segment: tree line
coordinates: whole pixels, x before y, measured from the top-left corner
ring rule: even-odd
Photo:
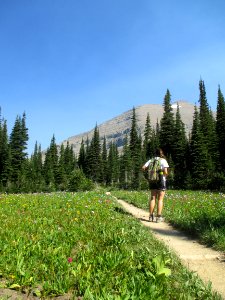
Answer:
[[[168,184],[170,188],[183,189],[207,189],[225,191],[225,100],[219,86],[218,92],[216,116],[214,116],[207,102],[204,80],[199,80],[199,106],[195,105],[191,132],[187,135],[183,121],[182,121],[178,103],[176,112],[174,115],[171,103],[171,94],[167,89],[163,102],[164,111],[161,120],[153,127],[148,113],[143,134],[138,127],[135,108],[132,110],[131,127],[129,132],[124,140],[122,152],[118,152],[117,144],[112,141],[108,147],[105,136],[101,142],[97,124],[92,139],[82,140],[79,153],[76,157],[71,144],[57,146],[54,134],[51,140],[50,145],[44,154],[41,149],[41,145],[35,144],[34,151],[30,158],[27,153],[28,131],[26,124],[26,115],[18,116],[9,136],[7,129],[7,121],[0,116],[0,192],[36,192],[69,191],[87,190],[92,189],[97,185],[109,186],[125,189],[143,189],[148,187],[141,170],[141,167],[145,161],[152,157],[158,147],[162,147],[170,166]]]

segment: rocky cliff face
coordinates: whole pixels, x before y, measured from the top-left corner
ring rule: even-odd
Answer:
[[[108,146],[111,142],[115,142],[120,150],[122,149],[123,142],[127,133],[129,138],[129,136],[132,120],[132,109],[110,120],[105,122],[98,126],[101,142],[106,137],[107,144]],[[145,104],[135,108],[138,129],[143,135],[147,116],[148,112],[149,114],[152,127],[156,127],[155,126],[158,120],[159,123],[163,115],[164,109],[162,105],[158,104]],[[192,126],[193,121],[194,109],[194,105],[185,101],[181,100],[172,104],[172,106],[175,116],[177,108],[177,103],[179,106],[180,112],[183,123],[184,122],[187,135],[190,131]],[[92,130],[70,137],[62,142],[65,146],[68,142],[72,146],[76,155],[79,153],[80,147],[82,140],[86,142],[88,136],[89,141],[93,138],[94,128]]]

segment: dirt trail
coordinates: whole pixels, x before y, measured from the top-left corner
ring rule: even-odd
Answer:
[[[150,227],[153,233],[157,238],[161,240],[172,250],[178,255],[186,267],[190,270],[196,272],[201,279],[206,283],[211,282],[213,290],[218,292],[225,300],[225,257],[223,253],[214,250],[198,243],[198,241],[189,237],[182,233],[176,230],[171,226],[164,222],[159,223],[153,222],[148,222],[149,213],[146,211],[129,204],[122,200],[117,200],[124,208],[127,211],[140,220],[145,226]]]

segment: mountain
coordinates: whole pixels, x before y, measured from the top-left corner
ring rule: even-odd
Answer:
[[[114,142],[117,144],[119,151],[122,149],[123,142],[127,133],[129,138],[129,136],[132,120],[133,109],[128,110],[130,111],[125,112],[118,116],[99,125],[98,126],[101,142],[106,136],[107,146],[112,142]],[[148,112],[150,116],[151,126],[155,127],[156,123],[159,122],[163,115],[164,109],[162,105],[158,104],[146,104],[134,108],[135,109],[138,129],[143,135],[147,116]],[[175,116],[177,108],[177,104],[179,105],[180,113],[183,122],[184,122],[187,135],[189,133],[192,127],[193,118],[194,112],[194,105],[186,101],[180,100],[173,103],[172,106]],[[85,143],[88,137],[89,141],[93,138],[94,128],[89,131],[70,137],[62,142],[66,147],[67,141],[72,146],[76,156],[79,152],[82,139]]]

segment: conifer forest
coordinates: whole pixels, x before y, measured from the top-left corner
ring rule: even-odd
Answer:
[[[43,152],[40,145],[36,143],[32,155],[28,158],[27,149],[27,144],[29,137],[25,112],[22,116],[17,116],[12,131],[8,134],[7,121],[0,115],[0,192],[12,193],[31,192],[72,191],[90,190],[99,185],[106,187],[137,190],[147,188],[148,186],[141,169],[143,164],[154,155],[156,148],[162,148],[170,166],[168,180],[168,189],[197,189],[225,191],[225,99],[219,86],[218,91],[216,112],[214,116],[207,102],[204,80],[199,80],[199,103],[195,107],[191,132],[188,136],[177,105],[176,115],[173,113],[171,105],[171,94],[167,89],[163,102],[164,113],[159,123],[152,126],[149,115],[147,113],[144,133],[141,135],[137,125],[135,107],[133,111],[130,132],[124,140],[123,149],[120,153],[116,144],[112,142],[108,148],[106,139],[101,143],[97,124],[95,128],[93,138],[89,140],[82,141],[79,154],[75,155],[71,145],[65,145],[57,146],[54,134],[47,150]]]

